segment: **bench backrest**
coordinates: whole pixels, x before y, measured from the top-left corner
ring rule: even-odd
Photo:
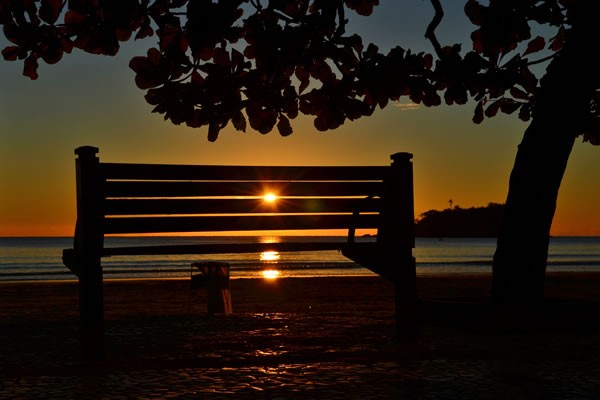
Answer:
[[[392,156],[394,162],[388,166],[241,166],[132,164],[100,163],[97,157],[98,148],[86,146],[77,149],[77,172],[78,216],[76,234],[82,241],[101,243],[105,234],[123,234],[284,230],[349,229],[373,228],[378,230],[378,237],[384,234],[412,241],[413,208],[412,199],[412,166],[410,154],[400,153]],[[268,192],[277,195],[277,201],[267,202],[264,197]],[[406,232],[396,232],[401,225]]]

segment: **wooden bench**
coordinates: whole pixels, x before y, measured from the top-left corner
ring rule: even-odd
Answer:
[[[126,255],[218,254],[234,253],[339,250],[342,254],[394,283],[396,296],[396,319],[400,329],[414,327],[415,283],[415,261],[412,255],[414,244],[414,221],[412,155],[408,153],[393,153],[391,166],[237,166],[100,163],[96,147],[86,146],[76,149],[77,218],[73,248],[63,250],[63,263],[79,278],[79,296],[84,357],[90,360],[103,358],[104,315],[102,257]],[[132,247],[104,247],[105,235],[161,233],[189,233],[290,230],[298,231],[313,230],[347,230],[348,236],[338,242],[316,239],[309,242],[193,244]],[[376,239],[368,243],[355,241],[356,229],[372,229],[377,232]],[[274,193],[278,200],[270,203],[263,198],[266,193]]]

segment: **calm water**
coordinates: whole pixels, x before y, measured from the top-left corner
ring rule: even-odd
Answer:
[[[348,260],[336,251],[294,252],[278,254],[274,252],[201,256],[190,255],[176,256],[123,256],[103,259],[105,278],[130,278],[189,277],[191,262],[201,260],[218,260],[230,262],[232,269],[232,278],[262,277],[265,270],[273,270],[283,277],[358,275],[373,275],[370,271]],[[55,280],[67,280],[76,278],[61,262],[62,249],[72,247],[72,238],[0,238],[0,280],[50,279]],[[491,261],[495,247],[495,239],[432,239],[418,238],[413,254],[417,258],[417,274],[440,273],[491,273]],[[560,237],[551,239],[548,271],[600,271],[600,237]],[[270,237],[215,238],[201,237],[175,237],[107,238],[106,246],[209,243],[219,241],[276,242],[281,238],[274,236]],[[300,241],[311,239],[304,237],[296,237],[292,239]]]

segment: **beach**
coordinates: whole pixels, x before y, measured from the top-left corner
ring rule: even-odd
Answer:
[[[217,399],[224,398],[313,399],[397,399],[408,398],[457,399],[539,399],[594,398],[600,391],[600,273],[548,273],[545,303],[535,309],[519,310],[494,306],[489,299],[491,280],[489,274],[418,276],[417,331],[414,336],[396,335],[393,285],[378,277],[337,277],[231,280],[233,315],[208,315],[205,289],[190,289],[189,279],[113,280],[105,282],[105,317],[106,361],[92,366],[81,361],[79,342],[78,288],[76,282],[0,282],[0,399],[58,398],[113,399]]]

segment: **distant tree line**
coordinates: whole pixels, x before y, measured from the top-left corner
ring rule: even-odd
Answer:
[[[421,237],[436,237],[440,238],[451,237],[496,237],[498,236],[504,208],[504,204],[493,203],[489,203],[486,207],[479,207],[463,208],[457,206],[443,210],[430,210],[421,214],[416,223],[415,228],[416,236]]]

